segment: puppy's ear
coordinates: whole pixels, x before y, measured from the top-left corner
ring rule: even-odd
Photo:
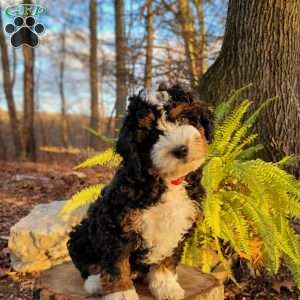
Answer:
[[[211,141],[213,137],[214,121],[214,115],[212,109],[205,105],[201,110],[200,117],[201,115],[201,122],[204,129],[205,135],[206,138],[208,142],[212,142]]]
[[[191,92],[181,86],[182,85],[177,84],[175,86],[174,84],[171,88],[167,89],[168,94],[171,96],[172,101],[177,102],[186,103],[190,104],[194,102],[194,98]]]
[[[135,175],[137,178],[141,176],[141,163],[140,158],[138,154],[136,142],[135,137],[135,129],[130,125],[132,125],[132,121],[130,116],[127,116],[125,119],[122,127],[119,134],[119,137],[116,144],[116,152],[120,155],[121,155],[125,163],[126,163],[130,162],[129,167],[131,175]]]
[[[140,94],[133,96],[129,98],[129,105],[127,110],[127,114],[125,118],[121,130],[120,128],[119,137],[116,146],[116,152],[122,156],[124,162],[130,170],[131,176],[134,176],[138,178],[142,178],[141,174],[142,172],[141,154],[144,150],[143,148],[143,144],[149,133],[155,121],[155,116],[153,110],[151,109],[151,105],[147,104],[142,98]]]
[[[129,97],[129,105],[127,109],[127,114],[124,120],[118,136],[118,139],[116,145],[116,152],[122,157],[124,162],[128,165],[131,170],[131,175],[136,174],[137,176],[141,174],[141,164],[137,149],[136,138],[136,133],[137,127],[135,115],[135,111],[137,107],[137,101],[138,101],[137,97]]]
[[[162,81],[162,83],[161,81],[158,87],[158,91],[160,92],[165,91],[167,92],[168,90],[168,86],[166,82]]]

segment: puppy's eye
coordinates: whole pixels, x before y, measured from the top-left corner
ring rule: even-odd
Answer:
[[[198,143],[202,142],[201,141],[201,137],[200,136],[196,136],[195,138],[195,142]]]
[[[189,120],[185,117],[183,116],[179,118],[179,120],[180,124],[184,124],[185,125],[189,123]]]

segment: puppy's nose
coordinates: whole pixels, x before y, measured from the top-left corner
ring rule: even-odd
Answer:
[[[181,159],[182,159],[186,157],[188,153],[188,147],[184,145],[180,145],[182,146],[177,147],[171,151],[173,152],[172,153],[176,158]]]

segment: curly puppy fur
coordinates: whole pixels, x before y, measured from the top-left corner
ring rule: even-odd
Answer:
[[[207,155],[207,145],[211,138],[213,122],[213,114],[206,104],[195,100],[191,93],[177,85],[168,89],[164,87],[155,93],[142,92],[130,98],[128,110],[115,150],[122,156],[123,161],[110,184],[104,188],[98,200],[89,208],[88,215],[70,234],[68,248],[71,258],[85,280],[86,292],[100,294],[105,299],[139,299],[134,291],[133,278],[148,280],[150,290],[157,299],[166,299],[175,300],[183,298],[183,291],[177,282],[175,270],[182,254],[184,242],[192,233],[196,220],[198,207],[204,192],[199,184],[201,175],[199,170]]]

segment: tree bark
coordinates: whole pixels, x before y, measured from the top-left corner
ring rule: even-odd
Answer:
[[[196,60],[197,62],[196,53],[196,31],[189,2],[188,0],[178,0],[178,9],[179,7],[178,16],[179,22],[181,26],[181,32],[184,42],[185,46],[185,50],[191,82],[192,87],[195,88],[196,84],[198,81],[200,75],[197,69]]]
[[[153,51],[154,32],[153,25],[153,13],[152,0],[146,0],[146,9],[147,13],[146,20],[146,31],[147,37],[146,54],[146,58],[144,74],[144,87],[147,89],[151,89],[152,85],[152,71]]]
[[[23,90],[24,94],[23,111],[23,136],[25,148],[25,158],[35,161],[37,159],[36,146],[34,126],[34,49],[27,46],[23,46],[24,67]]]
[[[3,137],[3,130],[2,121],[0,117],[0,159],[5,160],[7,159],[7,150],[5,141]]]
[[[115,35],[116,57],[116,130],[115,135],[120,128],[122,124],[126,109],[127,84],[126,71],[126,58],[127,54],[126,48],[124,24],[124,4],[123,0],[114,0],[115,8]]]
[[[194,0],[195,5],[197,13],[197,17],[199,29],[198,38],[198,53],[196,50],[196,64],[199,75],[200,79],[205,72],[206,72],[207,68],[207,46],[206,31],[204,13],[204,5],[203,0]]]
[[[90,61],[89,59],[90,67],[89,65],[90,73],[90,82],[91,100],[91,104],[90,127],[94,130],[98,132],[99,130],[99,102],[98,85],[98,81],[97,64],[98,66],[97,57],[97,49],[98,51],[97,44],[97,4],[96,0],[90,0],[89,8],[90,12],[89,24],[90,28]],[[96,150],[99,144],[99,139],[94,135],[90,135],[90,146]]]
[[[1,53],[3,76],[3,86],[6,99],[8,108],[9,118],[10,125],[14,143],[16,159],[21,156],[22,148],[21,137],[20,133],[19,122],[17,116],[13,92],[13,81],[11,75],[7,47],[3,30],[2,13],[1,15],[2,10],[0,6],[0,41]]]
[[[67,113],[66,102],[64,85],[65,75],[65,70],[66,48],[66,26],[64,23],[63,29],[61,35],[61,50],[60,54],[59,75],[59,92],[61,100],[61,114],[62,132],[61,130],[62,143],[65,148],[69,146],[69,124],[67,116]]]
[[[275,160],[284,155],[295,153],[300,154],[300,14],[300,1],[272,0],[265,1],[257,0],[249,1],[235,0],[229,0],[228,12],[224,40],[219,56],[200,81],[199,89],[201,98],[214,104],[223,99],[233,90],[253,82],[253,86],[245,95],[255,102],[255,107],[262,101],[270,97],[278,96],[278,100],[273,102],[262,114],[256,128],[265,147],[269,159]],[[300,175],[299,164],[293,171],[296,176]]]

